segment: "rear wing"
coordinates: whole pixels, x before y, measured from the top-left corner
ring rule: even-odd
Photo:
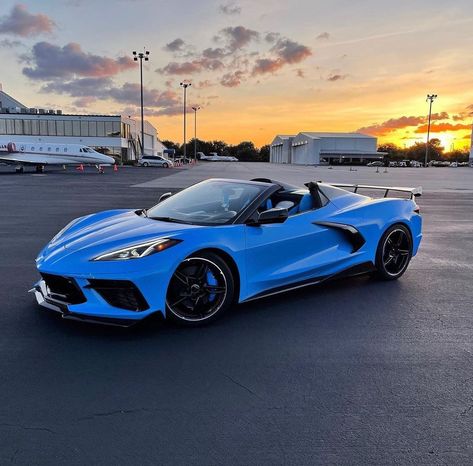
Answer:
[[[352,188],[354,193],[357,193],[361,189],[376,190],[380,190],[384,191],[384,198],[388,197],[389,192],[397,192],[410,193],[410,198],[412,199],[418,197],[422,195],[422,187],[408,188],[410,187],[390,187],[378,186],[355,184],[339,184],[327,183],[333,186],[345,189],[346,188]]]

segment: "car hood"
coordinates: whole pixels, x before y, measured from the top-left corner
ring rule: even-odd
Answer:
[[[146,241],[162,237],[178,237],[184,231],[203,227],[193,225],[179,224],[154,220],[138,214],[139,211],[121,210],[119,211],[108,211],[95,214],[78,219],[57,237],[52,240],[41,252],[37,259],[38,265],[45,262],[53,263],[72,254],[82,253],[88,260],[100,254]]]

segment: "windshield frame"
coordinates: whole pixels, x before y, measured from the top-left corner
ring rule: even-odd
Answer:
[[[254,185],[263,188],[248,205],[238,212],[233,218],[221,223],[198,221],[187,221],[176,219],[175,223],[184,225],[205,226],[210,226],[215,227],[236,224],[242,224],[251,216],[253,212],[262,202],[276,191],[280,189],[280,186],[264,182],[259,182],[237,179],[229,179],[211,178],[211,179],[200,181],[178,192],[181,192],[199,184],[210,182],[224,182],[230,184],[240,184]],[[172,196],[146,210],[146,217],[152,220],[156,220],[148,213],[154,208],[164,203],[173,196]]]

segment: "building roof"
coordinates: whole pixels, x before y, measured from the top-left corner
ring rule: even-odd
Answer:
[[[324,138],[328,137],[335,138],[349,138],[347,137],[354,138],[374,138],[373,136],[367,135],[361,133],[351,132],[346,133],[340,132],[309,132],[303,131],[298,134],[303,134],[309,137],[314,138]]]
[[[13,106],[21,108],[27,108],[26,106],[6,93],[0,88],[0,101],[2,102],[2,106],[5,101],[7,102],[9,107]]]

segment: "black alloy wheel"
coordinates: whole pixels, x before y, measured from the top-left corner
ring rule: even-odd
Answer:
[[[176,269],[169,283],[166,299],[166,315],[179,324],[190,326],[197,326],[214,320],[226,311],[232,304],[234,293],[234,280],[230,269],[223,259],[216,254],[209,252],[202,253],[185,259]]]
[[[379,243],[376,256],[376,265],[379,276],[385,280],[394,280],[400,278],[406,270],[412,257],[412,238],[409,230],[403,224],[396,224],[389,228],[384,234]]]

